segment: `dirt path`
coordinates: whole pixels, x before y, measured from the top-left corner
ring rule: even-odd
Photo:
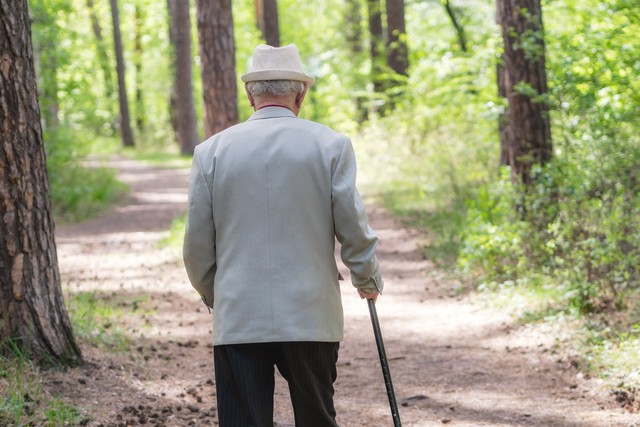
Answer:
[[[128,201],[105,215],[84,223],[57,227],[58,255],[65,288],[68,292],[89,291],[122,311],[117,323],[132,339],[127,351],[107,351],[85,343],[81,346],[88,364],[63,373],[46,373],[44,389],[83,410],[94,426],[164,425],[169,426],[215,426],[215,395],[213,379],[210,318],[187,280],[177,251],[159,248],[157,243],[165,234],[172,219],[184,212],[188,170],[161,170],[126,159],[111,162],[132,190]],[[615,406],[612,398],[598,388],[593,380],[586,380],[575,370],[572,358],[555,351],[555,332],[516,327],[507,315],[487,310],[464,297],[455,296],[454,286],[417,253],[420,236],[414,231],[405,229],[381,210],[373,207],[368,216],[381,237],[380,256],[387,289],[377,305],[404,427],[447,425],[460,426],[640,426],[640,419]],[[392,426],[367,307],[349,285],[342,286],[347,336],[341,347],[336,395],[340,426]],[[276,388],[276,419],[278,427],[294,425],[285,385],[279,377]]]

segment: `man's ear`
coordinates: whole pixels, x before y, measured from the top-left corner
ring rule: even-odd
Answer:
[[[251,107],[255,108],[255,102],[247,87],[246,83],[245,86],[245,91],[248,99],[250,103]]]
[[[300,108],[303,102],[307,92],[307,85],[305,84],[302,92],[298,93],[295,100],[295,104],[297,108]]]

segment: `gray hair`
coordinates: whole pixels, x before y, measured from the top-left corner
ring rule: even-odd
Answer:
[[[304,83],[300,81],[290,80],[264,80],[260,81],[251,81],[246,84],[248,92],[253,96],[262,96],[266,95],[273,96],[283,96],[302,93],[304,89]]]

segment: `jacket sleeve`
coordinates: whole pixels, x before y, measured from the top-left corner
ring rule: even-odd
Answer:
[[[214,279],[216,271],[216,265],[215,228],[213,220],[212,194],[202,169],[197,151],[194,155],[190,176],[187,214],[183,247],[183,258],[187,274],[192,285],[197,290],[205,304],[209,307],[213,307],[214,297]]]
[[[366,292],[382,292],[384,286],[380,272],[379,263],[375,254],[378,238],[368,224],[365,208],[356,187],[356,163],[355,154],[350,140],[347,137],[332,175],[332,203],[334,226],[336,236],[341,245],[341,260],[350,269],[352,284],[357,288]]]

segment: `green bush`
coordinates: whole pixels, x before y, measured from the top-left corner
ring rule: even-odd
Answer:
[[[45,134],[45,145],[47,152],[47,164],[50,186],[50,194],[54,216],[63,221],[79,221],[90,217],[108,208],[120,197],[126,192],[126,186],[116,179],[116,171],[103,167],[85,166],[83,162],[91,145],[85,143],[73,133],[67,130],[60,129],[55,132],[49,132]]]

